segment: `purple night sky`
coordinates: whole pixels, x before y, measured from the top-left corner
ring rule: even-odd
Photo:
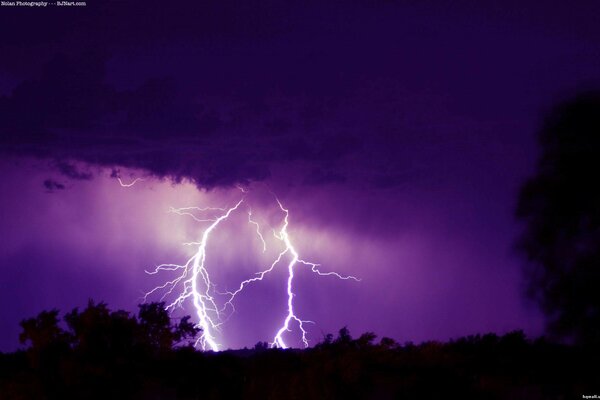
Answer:
[[[533,171],[537,154],[535,135],[545,112],[558,101],[600,79],[600,3],[592,0],[549,5],[538,1],[355,1],[347,2],[227,1],[159,2],[90,0],[84,8],[0,7],[0,239],[0,352],[18,348],[19,321],[51,307],[66,312],[92,298],[107,302],[110,307],[134,311],[142,296],[163,279],[143,272],[161,263],[183,263],[193,250],[181,243],[199,240],[206,225],[169,212],[170,207],[230,207],[243,195],[236,185],[250,189],[254,213],[268,234],[283,221],[268,190],[272,190],[290,211],[290,235],[302,257],[321,264],[323,270],[361,277],[360,283],[319,276],[298,265],[295,302],[299,315],[316,323],[308,325],[311,344],[346,325],[354,335],[367,331],[405,341],[442,340],[468,334],[522,329],[531,336],[543,333],[543,317],[523,296],[522,262],[511,248],[520,229],[513,216],[519,187]],[[281,268],[240,296],[220,339],[225,347],[237,348],[271,340],[285,315],[285,268]],[[234,215],[210,240],[207,259],[214,278],[224,291],[268,265],[278,253],[272,246],[265,255],[245,212]],[[122,187],[117,179],[145,178],[130,188]]]

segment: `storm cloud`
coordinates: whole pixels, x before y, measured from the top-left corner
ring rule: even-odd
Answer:
[[[281,5],[276,2],[181,2],[167,10],[160,2],[91,2],[85,9],[49,9],[34,15],[20,8],[3,11],[0,36],[11,39],[1,43],[0,95],[0,149],[6,154],[19,154],[56,160],[56,166],[78,160],[98,166],[139,168],[155,176],[180,181],[188,178],[200,187],[230,186],[281,175],[303,184],[354,182],[372,188],[391,188],[422,180],[429,166],[423,164],[424,158],[446,158],[430,146],[445,141],[466,151],[476,136],[497,134],[503,107],[521,108],[533,99],[521,95],[516,104],[507,88],[520,86],[528,77],[522,74],[540,63],[586,55],[585,40],[577,47],[569,46],[560,35],[594,38],[591,20],[579,20],[574,32],[568,21],[546,20],[558,34],[552,54],[543,52],[537,60],[528,55],[531,48],[540,48],[545,38],[533,27],[498,13],[490,24],[488,10],[464,1],[449,11],[440,5],[352,2],[343,6],[317,2]],[[525,16],[536,12],[553,15],[560,9],[522,9]],[[511,22],[512,33],[499,37],[497,31]],[[32,30],[16,22],[25,11]],[[585,78],[586,70],[579,68],[578,82]],[[447,134],[449,130],[461,131],[462,138]],[[479,98],[493,92],[484,105]]]

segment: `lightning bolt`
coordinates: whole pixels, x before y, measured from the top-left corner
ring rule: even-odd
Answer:
[[[128,183],[126,183],[119,177],[117,177],[118,183],[119,181],[120,186],[127,188],[134,186],[136,183],[146,180],[143,178],[136,178],[132,181]]]
[[[289,212],[275,196],[275,200],[283,215],[283,222],[279,231],[273,231],[274,238],[281,243],[283,248],[273,262],[265,269],[255,273],[255,276],[240,282],[236,290],[223,292],[216,291],[216,286],[211,280],[206,264],[206,249],[212,232],[233,213],[241,209],[242,204],[247,202],[246,196],[250,190],[238,187],[244,196],[233,206],[228,208],[214,207],[196,207],[170,208],[170,212],[189,217],[200,223],[211,223],[204,230],[199,242],[184,243],[188,245],[197,246],[196,252],[183,264],[161,264],[151,271],[146,271],[150,276],[165,272],[180,272],[175,278],[155,287],[144,295],[143,301],[158,293],[162,293],[161,301],[171,295],[176,295],[175,299],[166,305],[166,309],[170,311],[183,306],[185,302],[192,302],[197,319],[197,326],[203,330],[195,345],[207,350],[218,351],[220,346],[216,336],[227,319],[235,310],[234,301],[247,285],[260,281],[280,264],[286,256],[290,257],[287,266],[287,311],[283,322],[270,345],[272,347],[289,348],[284,339],[285,334],[292,331],[292,324],[295,322],[300,332],[302,342],[305,347],[309,346],[305,324],[314,322],[299,318],[294,308],[294,272],[297,265],[304,265],[319,276],[333,276],[340,279],[360,281],[357,277],[341,275],[335,272],[323,272],[319,270],[320,265],[301,259],[288,233],[289,219]],[[263,254],[267,249],[267,243],[262,233],[260,224],[252,218],[252,209],[248,206],[247,211],[249,224],[255,226],[255,231],[262,245]],[[200,216],[209,213],[217,216],[209,217]],[[224,296],[221,308],[218,300]],[[231,313],[227,316],[227,308],[231,308]],[[178,287],[178,292],[174,293]]]
[[[311,321],[299,319],[294,310],[293,301],[295,295],[293,291],[294,267],[298,263],[310,266],[312,271],[323,276],[335,276],[341,279],[350,279],[358,281],[360,280],[353,276],[343,276],[334,272],[323,273],[317,269],[318,264],[305,261],[299,258],[299,254],[291,242],[287,229],[289,222],[289,210],[285,208],[280,201],[276,198],[277,204],[284,214],[284,222],[279,234],[274,233],[275,237],[283,241],[285,245],[285,252],[289,252],[292,257],[288,265],[287,294],[287,314],[283,324],[278,331],[271,343],[271,347],[279,347],[284,349],[288,347],[283,338],[284,333],[291,330],[290,325],[291,321],[296,321],[301,332],[302,337],[302,341],[307,348],[309,344],[306,337],[307,333],[304,327],[304,323],[314,323]]]
[[[249,207],[248,214],[248,222],[256,226],[256,232],[263,246],[263,253],[267,251],[266,241],[265,241],[263,236],[260,231],[260,226],[256,221],[252,220],[252,211]]]
[[[226,210],[223,214],[212,220],[205,220],[213,222],[204,231],[196,253],[183,265],[171,264],[160,264],[154,271],[146,273],[153,274],[164,271],[184,270],[177,278],[153,289],[144,296],[144,302],[149,295],[158,290],[168,288],[167,292],[162,296],[161,300],[171,293],[178,284],[182,282],[183,290],[175,300],[166,306],[167,311],[177,306],[181,306],[186,299],[191,298],[198,318],[197,326],[202,329],[202,334],[196,343],[201,343],[203,349],[208,348],[217,352],[219,348],[213,333],[214,330],[219,330],[220,320],[219,310],[211,293],[212,285],[208,271],[205,266],[206,254],[206,248],[210,234],[216,227],[241,205],[244,200],[243,198],[232,207]],[[199,281],[204,282],[204,289],[199,288]],[[181,213],[179,209],[172,209],[173,212]],[[193,216],[193,214],[185,213]]]

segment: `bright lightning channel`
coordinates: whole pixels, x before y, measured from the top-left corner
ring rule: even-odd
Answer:
[[[293,244],[288,232],[289,220],[289,210],[284,207],[276,196],[275,200],[284,216],[282,225],[278,232],[273,231],[274,237],[284,245],[282,250],[268,268],[256,273],[254,277],[241,281],[236,291],[219,292],[215,289],[216,285],[212,282],[205,262],[208,242],[211,234],[221,222],[225,221],[245,203],[248,190],[238,187],[244,196],[233,206],[228,208],[216,207],[194,207],[172,208],[168,211],[181,215],[188,216],[198,222],[211,222],[203,232],[200,241],[184,244],[198,246],[197,251],[182,265],[169,263],[159,265],[152,271],[145,271],[152,275],[167,271],[181,271],[178,276],[152,289],[143,296],[144,301],[156,293],[162,293],[161,300],[174,293],[178,287],[177,297],[164,308],[172,312],[176,307],[182,307],[186,301],[192,302],[197,319],[197,327],[202,328],[202,333],[196,342],[196,346],[200,346],[205,350],[219,351],[220,347],[216,336],[221,330],[222,325],[226,322],[225,311],[229,308],[235,312],[234,301],[236,297],[249,284],[260,281],[280,264],[286,254],[291,257],[287,266],[287,313],[281,326],[270,343],[270,347],[289,348],[284,339],[285,334],[292,331],[291,323],[296,322],[301,334],[301,340],[305,347],[309,346],[305,324],[313,322],[298,317],[294,308],[294,299],[296,295],[293,289],[294,273],[297,263],[310,267],[311,271],[321,276],[332,276],[344,280],[360,280],[353,276],[344,276],[334,272],[320,272],[318,264],[302,260]],[[261,232],[260,224],[252,218],[252,209],[247,207],[248,223],[256,226],[256,233],[261,242],[263,254],[267,249],[267,244]],[[205,212],[220,213],[215,217],[201,217],[196,214]],[[217,299],[222,296],[226,296],[220,308],[217,304]]]
[[[132,181],[128,183],[126,183],[119,177],[117,177],[118,183],[119,181],[120,186],[127,188],[134,186],[136,183],[146,180],[143,178],[136,178]]]

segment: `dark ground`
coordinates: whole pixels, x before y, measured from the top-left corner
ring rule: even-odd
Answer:
[[[399,345],[387,337],[376,343],[372,334],[364,334],[358,339],[352,339],[347,330],[342,329],[336,339],[330,335],[314,348],[303,350],[267,349],[265,343],[260,343],[253,349],[208,353],[195,351],[191,347],[122,352],[92,352],[70,347],[50,346],[40,350],[33,349],[0,355],[0,399],[100,398],[165,399],[237,398],[276,399],[332,399],[355,398],[386,399],[463,398],[504,399],[571,399],[600,393],[600,352],[584,348],[550,343],[542,339],[530,341],[519,330],[500,337],[493,334],[470,336],[446,343],[432,342]]]

